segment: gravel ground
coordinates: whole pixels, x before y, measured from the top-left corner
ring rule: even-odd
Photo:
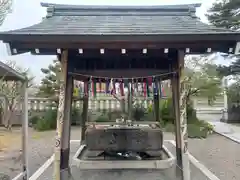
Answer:
[[[202,163],[221,180],[240,180],[240,144],[234,142],[222,136],[217,134],[214,134],[203,140],[189,139],[189,150],[192,155]]]
[[[205,139],[189,139],[189,149],[190,153],[198,159],[202,163],[221,180],[240,180],[240,145],[222,136],[214,134]],[[51,131],[40,133],[35,132],[30,129],[29,150],[30,151],[29,158],[29,165],[31,175],[35,171],[52,155],[53,151],[54,138],[55,132]],[[11,150],[7,152],[0,152],[0,157],[6,157],[4,158],[0,158],[0,173],[8,174],[11,177],[15,177],[21,170],[19,146],[14,148],[11,148]],[[79,139],[80,135],[80,128],[74,127],[72,131],[71,139]],[[174,139],[174,135],[167,133],[164,135],[164,139]]]

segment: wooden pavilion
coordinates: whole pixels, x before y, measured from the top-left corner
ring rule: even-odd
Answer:
[[[2,62],[0,62],[0,77],[1,81],[13,81],[20,82],[21,84],[20,94],[18,98],[17,96],[16,99],[21,105],[22,108],[21,109],[22,112],[20,121],[22,126],[22,153],[23,151],[22,157],[23,171],[22,175],[23,174],[27,172],[28,163],[27,160],[28,144],[27,146],[28,132],[28,95],[27,91],[28,81],[27,77],[10,67]],[[6,102],[4,102],[5,105],[4,110],[4,114],[8,111],[7,107]],[[5,96],[5,94],[1,94],[1,96]],[[5,101],[7,101],[6,100],[4,97]]]
[[[186,107],[185,97],[186,87],[182,78],[182,71],[184,67],[184,58],[185,54],[197,54],[217,52],[232,53],[239,53],[239,47],[240,33],[204,24],[195,15],[196,9],[200,4],[175,5],[167,6],[84,6],[49,4],[43,3],[42,6],[47,8],[47,15],[42,22],[26,28],[0,33],[0,39],[7,43],[13,55],[28,52],[37,55],[57,55],[62,65],[63,77],[63,85],[60,89],[58,119],[58,131],[56,141],[56,145],[57,153],[55,157],[60,164],[55,165],[61,169],[56,176],[57,179],[65,180],[68,172],[69,164],[70,119],[73,79],[81,80],[87,82],[91,76],[97,79],[125,78],[130,80],[149,76],[162,75],[161,80],[168,79],[172,80],[173,95],[174,101],[176,133],[176,145],[177,163],[183,170],[182,176],[184,180],[189,179],[188,156],[187,144]],[[155,95],[156,102],[159,97]],[[84,107],[87,109],[87,102]]]

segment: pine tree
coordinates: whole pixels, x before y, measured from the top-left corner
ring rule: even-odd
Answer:
[[[209,22],[217,27],[224,28],[232,30],[240,30],[240,0],[217,0],[209,10],[207,15]],[[227,66],[219,66],[218,65],[217,70],[220,76],[222,76],[235,75],[240,73],[240,56],[228,55],[223,55],[223,56],[226,60],[230,60],[231,59],[236,58],[234,63],[232,63],[229,67]]]
[[[43,68],[41,69],[42,73],[46,76],[41,80],[41,85],[39,86],[39,90],[38,95],[40,96],[53,98],[57,97],[59,88],[60,88],[61,66],[60,62],[57,60],[53,60],[53,64],[49,65],[48,68]]]
[[[209,22],[216,26],[217,27],[221,27],[234,30],[240,30],[240,1],[238,0],[217,0],[209,10],[207,15]]]

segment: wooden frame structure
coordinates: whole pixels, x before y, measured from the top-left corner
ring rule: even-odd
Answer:
[[[22,105],[22,116],[21,120],[22,128],[22,173],[21,175],[23,178],[25,180],[29,179],[28,162],[28,156],[27,158],[28,150],[28,95],[27,91],[28,81],[27,77],[24,76],[4,63],[0,62],[0,79],[3,81],[17,81],[21,82],[22,86],[21,87],[21,96],[20,100]]]
[[[171,79],[172,83],[175,118],[176,133],[176,144],[177,164],[182,169],[181,176],[183,180],[190,180],[187,143],[186,100],[186,96],[187,87],[182,72],[184,68],[184,58],[185,54],[196,54],[217,52],[234,53],[239,53],[239,46],[236,45],[240,39],[240,33],[211,26],[201,23],[195,15],[196,8],[201,4],[139,7],[137,6],[124,7],[118,6],[81,6],[49,4],[43,3],[42,6],[47,7],[47,16],[41,23],[22,29],[0,33],[0,39],[4,41],[10,48],[12,54],[16,54],[28,52],[38,55],[43,55],[56,54],[62,65],[62,83],[59,96],[58,118],[57,128],[55,162],[55,176],[56,180],[65,180],[68,178],[69,164],[70,119],[73,83],[73,78],[84,81],[87,88],[89,78],[94,77],[96,81],[104,79],[116,78],[115,79],[123,78],[131,80],[140,78],[144,81],[147,77],[152,76],[161,75],[161,80],[167,79]],[[84,104],[84,119],[86,119],[88,103],[88,95],[86,92]],[[82,134],[82,140],[84,140],[85,124],[84,122]],[[157,109],[158,99],[158,94],[154,98]]]

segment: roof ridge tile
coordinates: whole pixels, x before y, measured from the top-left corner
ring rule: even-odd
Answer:
[[[196,7],[198,7],[202,4],[190,4],[176,5],[172,5],[142,6],[106,6],[100,5],[102,6],[82,5],[71,5],[57,4],[41,3],[42,7],[47,7],[48,11],[48,17],[55,16],[61,16],[61,12],[64,15],[83,15],[81,14],[87,15],[91,15],[91,13],[95,15],[99,15],[108,13],[108,15],[111,15],[111,13],[120,13],[124,15],[125,13],[129,14],[134,13],[142,14],[147,13],[147,12],[152,14],[156,13],[156,15],[161,15],[161,13],[165,14],[169,13],[173,16],[173,13],[188,13],[190,14],[185,14],[190,16],[194,15],[196,11]]]

